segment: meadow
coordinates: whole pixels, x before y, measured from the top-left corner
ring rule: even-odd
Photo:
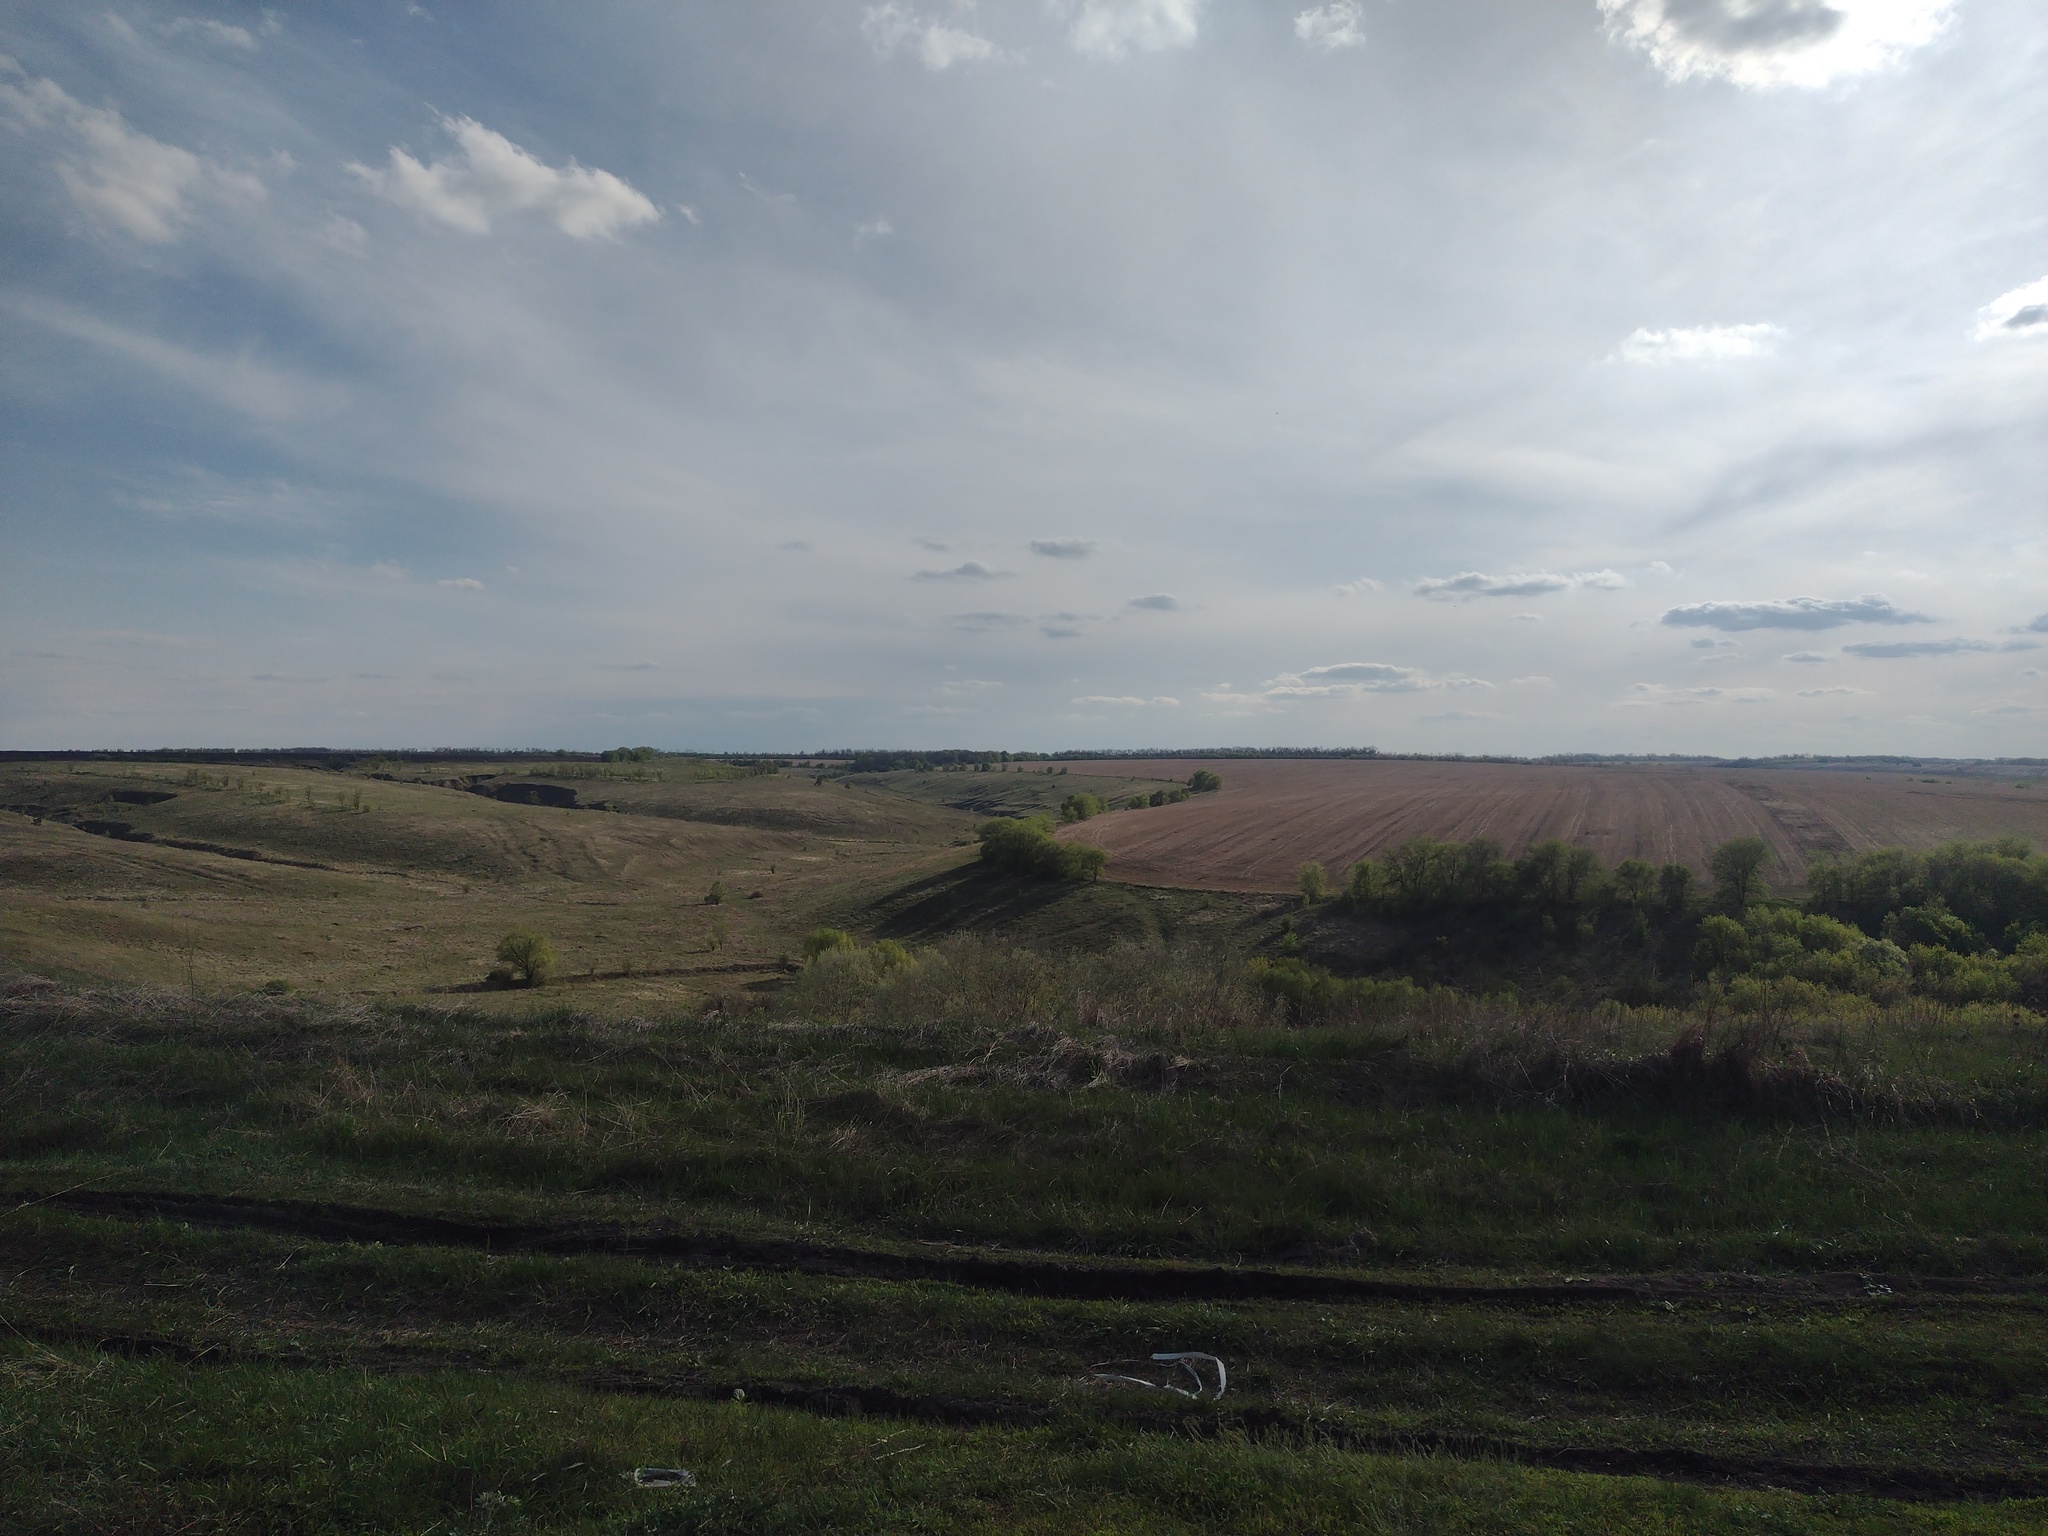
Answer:
[[[1890,934],[1822,974],[1766,942],[1804,909],[1782,900],[1720,935],[1705,904],[1660,921],[1701,968],[1653,1002],[1535,983],[1568,950],[1601,972],[1639,930],[1624,899],[1589,895],[1573,924],[1495,896],[1488,984],[1409,963],[1468,930],[1387,877],[1363,905],[1121,883],[1033,878],[981,864],[975,830],[993,810],[1054,814],[1072,794],[1144,793],[1165,780],[1136,772],[855,773],[659,759],[647,764],[360,763],[349,770],[152,763],[7,764],[0,838],[5,974],[0,1000],[0,1512],[19,1531],[2015,1531],[2048,1529],[2048,1026],[2031,998],[2025,933],[1975,940],[1979,970],[2017,976],[2011,997],[1943,995],[1892,897]],[[1204,1350],[1229,1363],[1229,1391],[1197,1400],[1113,1380],[1160,1350]],[[561,954],[557,979],[536,989],[485,985],[498,935],[514,922],[543,928]],[[496,797],[520,784],[573,788],[578,809]],[[691,1487],[636,1487],[643,1466],[690,1468]]]

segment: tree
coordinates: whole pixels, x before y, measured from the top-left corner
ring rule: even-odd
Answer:
[[[1198,769],[1193,772],[1187,782],[1187,788],[1194,793],[1202,793],[1218,791],[1223,787],[1223,779],[1217,774],[1208,770]]]
[[[992,867],[1048,878],[1084,881],[1098,880],[1106,866],[1106,854],[1100,849],[1083,844],[1063,842],[1054,837],[1051,821],[1044,817],[1000,818],[984,823],[978,831],[982,861]]]
[[[1315,906],[1328,896],[1328,879],[1324,866],[1318,861],[1311,860],[1301,864],[1297,874],[1297,886],[1303,907]]]
[[[1738,912],[1766,892],[1762,870],[1771,853],[1768,843],[1760,837],[1735,838],[1721,845],[1711,856],[1710,868],[1717,885],[1717,896]]]
[[[1101,797],[1085,792],[1076,792],[1066,797],[1060,808],[1061,821],[1069,823],[1084,821],[1107,810],[1107,804]]]
[[[826,955],[853,952],[858,947],[852,936],[841,930],[830,927],[820,927],[815,929],[805,938],[803,948],[806,961],[813,962]]]
[[[1657,872],[1647,861],[1637,858],[1629,858],[1616,865],[1612,872],[1614,886],[1625,902],[1632,907],[1642,908],[1650,899],[1657,881]]]
[[[1345,896],[1355,908],[1366,909],[1378,899],[1382,891],[1381,873],[1378,866],[1367,856],[1355,862],[1348,870],[1345,881]]]
[[[1658,903],[1671,914],[1682,914],[1690,904],[1694,877],[1693,871],[1686,864],[1666,863],[1657,874]]]
[[[556,969],[556,956],[548,940],[536,931],[516,928],[504,936],[497,949],[497,959],[512,968],[527,987],[543,986]]]

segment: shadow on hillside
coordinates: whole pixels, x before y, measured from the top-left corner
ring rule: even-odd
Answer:
[[[883,898],[873,907],[875,936],[910,942],[931,942],[957,932],[998,930],[1037,926],[1033,921],[1089,889],[1072,883],[1024,876],[971,864],[914,881]]]

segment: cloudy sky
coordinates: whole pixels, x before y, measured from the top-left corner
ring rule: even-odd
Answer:
[[[889,3],[206,6],[47,3],[0,10],[0,745],[290,744],[743,747],[1375,744],[1390,750],[2031,753],[2048,744],[2048,12],[2030,0],[898,0]]]

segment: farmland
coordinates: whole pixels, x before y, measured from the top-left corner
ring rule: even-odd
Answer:
[[[1335,870],[1412,838],[1497,840],[1512,854],[1546,838],[1585,844],[1610,864],[1631,857],[1704,869],[1711,850],[1733,837],[1758,836],[1771,844],[1776,880],[1796,888],[1814,857],[1891,846],[1924,848],[1949,841],[2018,836],[2048,846],[2048,777],[2037,768],[2016,773],[1662,765],[1555,765],[1358,759],[1144,760],[1071,764],[1074,773],[1179,781],[1200,766],[1222,773],[1225,789],[1177,804],[1103,816],[1067,832],[1107,851],[1114,878],[1131,883],[1242,892],[1276,892],[1291,889],[1298,866],[1313,858]]]

